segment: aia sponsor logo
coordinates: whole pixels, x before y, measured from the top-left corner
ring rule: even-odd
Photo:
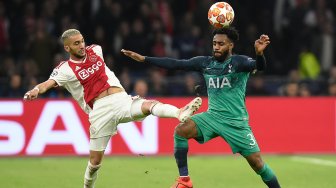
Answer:
[[[83,80],[87,79],[89,76],[93,74],[100,69],[101,66],[103,66],[103,63],[101,61],[97,61],[96,63],[91,65],[91,67],[84,69],[86,68],[84,68],[78,72],[79,77]]]

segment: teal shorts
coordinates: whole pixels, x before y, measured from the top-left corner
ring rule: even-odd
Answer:
[[[241,121],[225,119],[217,114],[213,113],[207,111],[199,114],[193,115],[191,118],[196,124],[198,135],[195,139],[198,142],[202,144],[218,136],[222,137],[230,146],[233,153],[239,153],[244,157],[248,156],[253,153],[260,151],[258,144],[247,121]]]

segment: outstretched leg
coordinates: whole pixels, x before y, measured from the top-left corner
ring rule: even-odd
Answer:
[[[278,181],[276,176],[272,170],[268,165],[264,163],[261,157],[260,152],[255,152],[257,153],[253,153],[250,155],[245,157],[248,162],[254,171],[259,175],[260,175],[264,183],[270,188],[280,188],[280,185]]]
[[[140,116],[145,116],[151,114],[152,114],[159,117],[166,117],[177,118],[181,121],[179,122],[184,122],[194,113],[199,109],[202,103],[202,99],[199,97],[197,97],[183,107],[179,109],[176,107],[172,105],[168,104],[164,104],[160,102],[152,100],[145,100],[142,102],[138,102],[134,101],[132,105],[132,116],[136,118]],[[141,111],[137,111],[134,109],[141,109]],[[138,106],[140,106],[141,104],[141,108],[137,107]]]

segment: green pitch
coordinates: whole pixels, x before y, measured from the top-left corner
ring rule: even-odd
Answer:
[[[67,188],[82,187],[83,174],[87,161],[87,157],[54,157],[52,158],[0,158],[0,187],[11,188]],[[105,157],[96,186],[98,188],[168,188],[173,182],[177,175],[177,170],[173,156],[161,157],[137,156],[139,157]],[[264,156],[264,160],[269,164],[276,173],[283,188],[336,188],[335,174],[336,170],[336,155],[308,155],[306,156]],[[224,188],[265,188],[265,186],[258,177],[250,168],[247,163],[242,157],[234,155],[226,156],[193,156],[189,158],[190,170],[190,174],[196,188],[208,188],[213,187]]]

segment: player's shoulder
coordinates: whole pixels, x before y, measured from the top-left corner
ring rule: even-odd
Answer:
[[[190,59],[193,60],[194,60],[202,62],[208,62],[212,61],[213,57],[212,59],[212,56],[196,56]]]
[[[62,61],[60,62],[59,62],[57,66],[56,65],[55,69],[61,69],[65,68],[68,64],[68,61]]]
[[[60,75],[62,75],[67,74],[69,66],[68,61],[62,61],[60,62],[59,62],[57,66],[55,66],[51,74],[50,75],[51,78],[54,78]]]
[[[86,50],[89,51],[91,50],[97,53],[101,54],[102,52],[102,47],[101,46],[96,44],[91,44],[93,45],[86,46]]]
[[[241,55],[235,54],[236,55],[232,55],[232,61],[237,62],[249,62],[253,61],[253,58],[250,57],[245,55]]]
[[[90,44],[92,45],[86,46],[86,50],[95,49],[101,49],[103,48],[99,45],[95,44]]]

